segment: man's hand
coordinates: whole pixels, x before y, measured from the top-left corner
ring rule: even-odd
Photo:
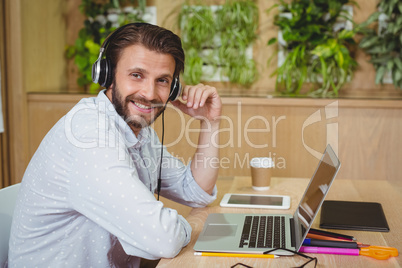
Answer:
[[[171,103],[178,108],[184,113],[201,120],[207,120],[211,123],[215,122],[219,122],[220,116],[221,114],[222,104],[216,88],[201,84],[193,86],[186,85],[183,90],[182,98],[186,103],[177,100]]]

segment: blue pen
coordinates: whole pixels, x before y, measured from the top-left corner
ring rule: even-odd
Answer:
[[[306,238],[303,242],[303,245],[306,246],[326,247],[346,248],[358,248],[358,244],[356,242],[342,241],[338,241],[322,240]]]

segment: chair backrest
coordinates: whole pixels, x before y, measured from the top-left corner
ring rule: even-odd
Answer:
[[[12,219],[14,210],[20,185],[19,183],[2,189],[0,189],[0,223],[1,221],[0,228],[0,267],[4,267],[4,265],[8,259],[8,255],[9,241]]]

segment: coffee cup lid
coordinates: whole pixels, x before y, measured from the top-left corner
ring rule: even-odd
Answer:
[[[256,158],[252,158],[250,162],[250,165],[255,168],[270,168],[274,167],[274,163],[272,159],[273,158],[267,157],[254,157]]]

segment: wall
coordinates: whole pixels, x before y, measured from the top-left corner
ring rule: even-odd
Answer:
[[[7,157],[8,153],[7,135],[5,131],[4,133],[0,133],[0,188],[5,186],[9,184],[9,162]],[[1,90],[1,103],[0,108],[1,106],[2,111],[1,115],[5,115],[6,107],[6,93],[5,95],[6,82],[5,61],[6,57],[5,52],[5,44],[0,42],[0,64],[1,86],[0,84]],[[4,40],[5,36],[4,27],[4,19],[5,15],[4,6],[4,0],[0,0],[0,40]],[[4,121],[4,127],[6,127],[6,121]],[[6,118],[3,116],[3,120]]]
[[[353,101],[355,100],[291,99],[223,98],[223,116],[220,132],[220,176],[246,176],[250,174],[248,160],[255,156],[273,156],[276,163],[274,176],[287,177],[311,177],[318,162],[315,152],[321,153],[329,141],[338,154],[342,165],[338,177],[345,179],[373,179],[401,181],[402,167],[398,162],[402,159],[402,143],[399,138],[402,134],[402,102],[387,100],[379,101],[367,100]],[[28,99],[30,138],[30,155],[33,154],[43,137],[56,121],[68,111],[79,99],[90,95],[30,94]],[[165,114],[165,144],[171,153],[188,163],[195,150],[198,134],[198,122],[183,115],[170,105]],[[161,131],[161,121],[157,120],[153,126],[160,135]],[[40,120],[46,116],[46,120]]]
[[[64,54],[66,43],[66,23],[65,19],[66,1],[37,0],[33,1],[29,0],[21,0],[21,30],[23,46],[22,46],[24,82],[24,88],[26,92],[58,92],[67,88],[67,69]]]
[[[64,113],[67,107],[56,108],[65,101],[60,100],[55,103],[31,104],[27,99],[33,97],[35,92],[77,92],[72,75],[74,67],[64,59],[65,45],[74,41],[80,27],[79,20],[84,20],[77,10],[80,0],[35,0],[5,0],[6,23],[6,37],[3,41],[6,45],[7,65],[7,120],[10,124],[7,131],[9,151],[10,178],[15,182],[21,179],[32,152],[47,128],[39,129],[39,133],[33,130],[45,123],[52,123]],[[265,10],[277,1],[272,0],[260,1],[260,25],[261,37],[254,46],[254,55],[261,69],[260,78],[249,90],[240,89],[228,84],[215,84],[223,94],[261,95],[266,96],[274,92],[274,78],[269,77],[276,66],[265,67],[267,60],[275,51],[274,47],[266,47],[266,41],[277,34],[277,29],[271,25],[273,17],[266,14]],[[357,107],[359,116],[354,113],[355,102],[351,99],[348,103],[348,108],[342,118],[353,120],[343,129],[351,129],[353,135],[367,131],[352,129],[357,125],[375,119],[384,129],[377,128],[369,131],[370,135],[380,139],[374,143],[379,146],[383,143],[387,144],[384,148],[391,149],[388,144],[399,137],[394,134],[385,134],[388,128],[398,130],[387,132],[399,134],[400,123],[397,119],[400,114],[387,108],[383,101],[372,101],[366,110]],[[401,98],[402,94],[389,85],[380,86],[374,85],[374,72],[365,55],[358,51],[360,67],[344,95],[368,98]],[[276,115],[286,115],[289,120],[281,122],[291,125],[290,115],[294,116],[299,125],[304,119],[297,116],[306,117],[318,108],[313,106],[298,110],[292,106],[304,100],[294,100],[288,105],[271,108],[282,101],[279,99],[273,99],[261,105],[266,108],[250,109],[247,116],[257,115],[261,113]],[[177,32],[176,20],[175,16],[184,0],[169,1],[155,0],[150,3],[157,5],[158,24]],[[354,9],[356,21],[360,22],[367,18],[375,9],[377,0],[358,0],[359,8]],[[360,149],[372,143],[372,139],[352,136],[358,147],[350,154],[355,156],[370,155],[370,163],[376,163],[373,159],[375,149]],[[236,103],[225,106],[225,113],[232,114],[236,112]],[[381,106],[379,117],[364,117],[364,113],[377,113],[376,102]],[[47,113],[31,112],[32,105],[47,105],[47,107],[37,107],[41,111],[46,109]],[[286,156],[292,164],[294,160],[288,151]],[[209,1],[208,4],[219,4],[225,1]],[[299,174],[303,176],[310,171],[311,167]],[[228,152],[231,156],[234,149],[227,148]],[[46,98],[46,95],[35,95],[39,98]],[[282,153],[281,149],[277,149],[277,154]],[[291,150],[293,146],[283,147]],[[240,169],[235,172],[247,172]],[[286,136],[291,141],[293,136]],[[318,134],[326,135],[320,130]],[[236,100],[230,98],[229,103]],[[181,153],[181,149],[177,149],[177,153]],[[351,134],[343,133],[345,137]],[[259,124],[256,120],[252,124]],[[38,121],[38,125],[31,124]],[[223,140],[227,134],[223,133]],[[267,109],[262,111],[257,109]]]

